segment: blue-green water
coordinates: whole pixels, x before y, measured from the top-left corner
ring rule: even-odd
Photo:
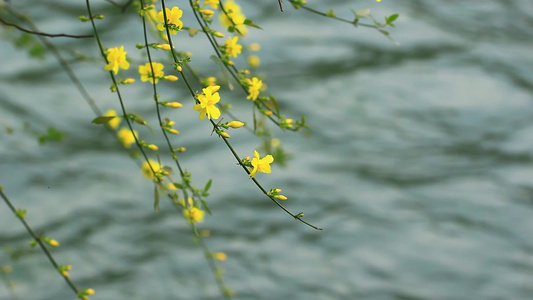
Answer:
[[[440,1],[383,1],[379,4],[372,1],[307,1],[323,11],[333,7],[338,16],[351,17],[349,10],[370,7],[377,18],[397,12],[401,15],[392,34],[398,46],[371,29],[357,28],[286,7],[286,13],[279,14],[276,1],[246,4],[243,9],[264,31],[252,31],[245,41],[261,43],[262,73],[270,91],[276,95],[288,117],[306,115],[312,129],[310,138],[294,133],[276,133],[293,157],[287,169],[274,167],[271,175],[257,175],[266,187],[281,187],[290,200],[285,203],[294,212],[304,211],[308,220],[325,229],[319,233],[291,219],[255,189],[220,140],[209,135],[211,127],[188,112],[192,106],[182,85],[178,90],[169,85],[161,91],[187,105],[175,114],[181,120],[177,127],[182,133],[173,141],[190,149],[182,158],[198,184],[214,178],[209,204],[214,213],[201,226],[212,230],[207,242],[213,251],[226,251],[229,259],[221,264],[227,284],[242,299],[533,299],[533,5],[530,0]],[[27,54],[1,39],[0,98],[0,125],[15,128],[15,134],[0,133],[0,182],[17,207],[28,208],[27,219],[37,231],[60,240],[62,246],[52,251],[60,263],[72,264],[71,278],[81,287],[92,287],[98,292],[90,299],[217,299],[221,298],[207,265],[181,217],[164,201],[159,214],[152,212],[153,187],[107,133],[91,123],[93,114],[52,58],[41,61],[28,59]],[[11,264],[19,299],[74,299],[73,295],[39,250],[33,250],[14,263],[0,253],[0,265]],[[90,33],[89,23],[78,23],[75,18],[84,13],[84,3],[12,1],[12,6],[31,15],[42,32]],[[111,14],[98,24],[110,27],[102,36],[108,47],[124,44],[136,63],[145,63],[133,46],[140,40],[141,21],[130,9],[129,15]],[[114,94],[110,94],[108,75],[94,61],[74,62],[73,67],[101,108],[119,108]],[[29,238],[20,224],[3,203],[0,207],[0,246],[27,246]],[[127,106],[148,117],[152,112],[149,85],[138,82],[125,90]],[[68,134],[63,142],[41,146],[20,128],[27,121],[33,130],[42,131],[51,126]],[[217,71],[208,60],[207,44],[199,36],[178,46],[194,53],[195,67]],[[97,58],[94,40],[81,41],[75,49],[71,40],[53,39],[68,58],[72,51]],[[248,156],[259,142],[244,131],[233,131],[232,139],[238,152]],[[94,3],[96,10],[107,11],[108,2]],[[9,299],[7,289],[0,285],[0,299]],[[237,109],[238,115],[248,119],[245,107]],[[136,76],[136,66],[124,74]],[[185,15],[184,24],[193,20]]]

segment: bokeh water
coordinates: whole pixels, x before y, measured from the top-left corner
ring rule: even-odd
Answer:
[[[266,186],[281,187],[290,199],[286,204],[292,211],[304,211],[308,220],[324,228],[320,233],[292,220],[256,191],[217,138],[209,136],[210,127],[183,112],[179,141],[190,150],[183,156],[198,183],[214,177],[210,207],[214,212],[202,225],[213,233],[207,241],[212,250],[227,252],[224,277],[240,299],[533,299],[533,65],[533,2],[526,0],[442,1],[307,1],[323,11],[333,8],[339,16],[351,17],[348,8],[370,8],[377,18],[397,12],[401,15],[392,34],[399,46],[370,29],[356,28],[291,8],[281,15],[274,0],[242,4],[246,13],[265,30],[252,33],[246,41],[261,43],[262,72],[267,75],[266,81],[288,116],[305,115],[313,129],[310,137],[289,133],[277,133],[288,151],[295,156],[286,169],[275,167],[272,175],[259,177]],[[28,208],[28,221],[40,232],[58,239],[63,245],[53,251],[59,261],[75,266],[70,275],[78,285],[98,290],[90,299],[217,299],[221,298],[202,254],[170,204],[163,203],[160,214],[153,214],[152,187],[112,138],[89,122],[94,116],[52,58],[34,61],[5,41],[0,41],[2,67],[0,71],[0,124],[16,128],[14,136],[0,132],[0,182],[17,206]],[[0,264],[12,264],[18,299],[74,299],[72,293],[40,252],[33,250],[14,263],[1,253]],[[64,19],[84,14],[84,4],[57,0],[44,2],[12,1],[12,6],[30,14],[44,32],[91,33],[88,24]],[[101,108],[119,107],[108,88],[108,76],[91,60],[73,66]],[[133,55],[141,24],[136,16],[123,17],[116,11],[104,22],[113,28],[102,35],[106,43],[127,45]],[[4,205],[0,205],[0,246],[18,247],[30,242],[26,232]],[[34,131],[54,126],[68,135],[62,143],[39,146],[34,137],[20,130],[26,121]],[[148,88],[127,89],[126,97],[135,111],[149,116],[152,106]],[[181,46],[196,54],[198,67],[217,69],[200,57],[209,54],[199,38]],[[257,146],[257,141],[244,133],[231,135],[240,154]],[[63,49],[97,58],[94,41],[83,41],[78,49]],[[185,98],[185,91],[168,88],[164,92]],[[95,9],[108,9],[109,2],[94,3]],[[6,288],[0,287],[0,299],[9,299]],[[71,40],[53,40],[58,45],[70,45]],[[245,117],[246,107],[237,113]]]

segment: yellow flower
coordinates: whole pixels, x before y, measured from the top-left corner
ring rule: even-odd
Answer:
[[[205,212],[195,207],[191,207],[188,209],[184,209],[183,212],[184,217],[186,218],[189,223],[198,223],[202,222],[204,218]]]
[[[256,100],[263,85],[262,81],[257,78],[258,77],[253,77],[252,80],[248,79],[247,80],[249,85],[248,88],[249,96],[248,94],[247,99]]]
[[[218,119],[220,116],[220,110],[214,105],[220,101],[220,96],[218,92],[217,92],[220,86],[210,86],[203,89],[203,94],[198,95],[198,101],[201,103],[194,105],[193,110],[200,111],[199,118],[201,120],[205,119],[206,114],[209,119]]]
[[[150,68],[150,63],[146,63],[145,65],[139,66],[138,71],[140,73],[141,77],[141,81],[149,81],[154,84],[154,77],[155,79],[155,83],[159,82],[159,78],[163,78],[164,76],[164,72],[162,71],[164,67],[164,65],[160,63],[154,62],[153,62]],[[154,73],[152,74],[152,67]]]
[[[243,35],[247,35],[247,27],[243,24],[246,18],[241,12],[241,9],[239,5],[232,1],[227,1],[224,5],[225,11],[226,9],[227,14],[220,14],[220,21],[223,25],[223,26],[227,27],[234,26],[230,20],[231,19],[235,25],[235,28]]]
[[[183,13],[183,11],[176,6],[171,9],[165,8],[165,11],[167,19],[167,23],[169,26],[169,30],[170,34],[176,34],[178,30],[179,30],[183,27],[183,23],[180,19]],[[161,22],[157,26],[158,31],[165,31],[165,18],[163,10],[161,10],[156,17],[156,21]]]
[[[252,55],[248,57],[247,61],[249,65],[253,68],[256,68],[260,65],[260,61],[259,57],[255,55]]]
[[[279,139],[275,138],[274,137],[271,141],[271,146],[274,147],[278,147],[281,143],[281,141]]]
[[[130,148],[132,144],[134,144],[135,142],[134,133],[136,138],[138,136],[137,131],[133,130],[133,134],[132,132],[129,128],[123,127],[118,131],[117,135],[120,141],[121,141],[125,148]]]
[[[210,5],[213,9],[217,9],[218,8],[219,0],[205,0],[204,5]]]
[[[221,261],[225,261],[227,259],[227,255],[223,252],[217,252],[213,253],[213,258]]]
[[[216,82],[217,78],[212,76],[209,77],[205,79],[206,85],[211,86],[217,85]]]
[[[157,174],[160,169],[161,169],[161,165],[157,162],[153,160],[150,159],[149,162],[144,161],[141,168],[142,170],[142,172],[145,178],[151,179],[155,178],[154,173],[150,167],[150,165]]]
[[[265,173],[270,173],[271,171],[270,162],[271,164],[274,160],[274,159],[272,155],[266,155],[265,157],[261,158],[260,158],[259,154],[255,149],[254,152],[254,158],[252,158],[251,163],[253,167],[250,172],[250,178],[254,177],[258,171]]]
[[[249,50],[252,51],[259,51],[261,47],[259,43],[253,43],[249,45]]]
[[[238,44],[237,45],[238,40],[238,36],[235,36],[235,37],[231,39],[227,39],[225,42],[225,53],[229,56],[237,57],[237,55],[241,53],[242,46]]]
[[[117,129],[121,121],[121,120],[117,115],[115,111],[116,110],[110,109],[102,116],[114,116],[116,117],[112,119],[107,122],[107,126],[112,129],[114,130]]]
[[[108,49],[107,55],[107,59],[108,63],[105,67],[105,70],[111,71],[112,70],[115,74],[115,75],[119,72],[119,67],[123,69],[128,69],[130,64],[129,63],[126,59],[126,54],[128,53],[124,51],[124,45],[119,48],[115,47],[110,49]]]

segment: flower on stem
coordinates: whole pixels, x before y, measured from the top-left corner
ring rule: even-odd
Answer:
[[[152,179],[165,175],[166,175],[166,170],[162,169],[160,164],[159,163],[155,161],[150,159],[148,162],[144,161],[141,168],[143,174],[145,178]]]
[[[68,271],[72,269],[72,266],[70,265],[60,265],[59,267],[58,265],[58,270],[63,276],[68,278],[69,276],[69,275]]]
[[[165,78],[163,79],[170,81],[177,81],[178,79],[178,77],[174,75],[168,75],[163,77]]]
[[[180,102],[158,102],[164,106],[174,108],[179,108],[183,106]]]
[[[112,109],[110,109],[102,116],[109,116],[109,117],[113,116],[115,118],[110,119],[106,124],[108,127],[114,130],[117,129],[121,121],[122,120],[118,117],[117,116],[116,111]]]
[[[107,50],[107,56],[106,56],[108,63],[105,67],[105,70],[112,71],[116,74],[118,73],[119,69],[119,67],[123,69],[128,69],[130,65],[128,61],[126,60],[126,56],[127,52],[124,51],[124,46],[119,47],[121,48],[114,47]]]
[[[183,210],[183,214],[186,219],[189,223],[199,223],[203,221],[205,213],[203,210],[191,206],[191,207],[187,209],[187,208]]]
[[[253,178],[259,170],[259,172],[267,173],[271,173],[271,168],[270,164],[274,161],[274,159],[272,155],[266,155],[265,157],[261,158],[260,158],[259,154],[255,149],[254,152],[254,158],[252,158],[251,162],[252,168],[248,177]]]
[[[207,9],[202,9],[201,12],[202,14],[205,18],[209,18],[213,16],[214,15],[214,11]]]
[[[89,288],[78,292],[78,297],[83,300],[88,300],[90,295],[94,294],[95,293],[94,289]]]
[[[238,44],[237,45],[238,39],[240,37],[236,36],[231,39],[227,39],[225,42],[225,52],[228,56],[237,58],[237,55],[241,53],[242,46]]]
[[[162,128],[167,132],[173,134],[179,134],[179,131],[171,127],[176,123],[173,121],[167,119],[169,118],[166,118],[164,123],[162,124]]]
[[[222,252],[216,252],[214,253],[213,254],[213,258],[217,260],[224,261],[228,258],[227,257],[226,253]]]
[[[183,23],[180,19],[183,13],[183,11],[176,6],[171,9],[165,7],[166,18],[167,18],[166,22],[168,26],[170,34],[175,34],[183,27]],[[156,17],[156,21],[161,22],[157,26],[158,31],[165,31],[165,15],[162,9]]]
[[[227,122],[227,126],[233,128],[239,128],[245,125],[243,124],[245,123],[238,121],[232,121],[228,123]]]
[[[221,87],[216,85],[214,86],[209,86],[203,89],[202,88],[203,94],[198,95],[198,101],[201,103],[194,105],[193,110],[200,111],[199,118],[201,120],[203,120],[207,114],[208,119],[218,119],[220,116],[220,110],[214,105],[220,101],[220,96],[218,92],[217,92]]]
[[[155,83],[158,83],[159,79],[164,77],[164,72],[162,71],[164,67],[164,65],[160,63],[155,62],[151,63],[153,64],[147,63],[144,65],[139,66],[138,71],[140,73],[141,77],[141,81],[149,81],[154,84],[154,80],[155,78]],[[153,68],[153,72],[152,74],[152,70]]]
[[[160,44],[156,46],[158,47],[157,48],[168,51],[171,50],[171,46],[168,44]]]
[[[46,243],[50,245],[51,246],[58,247],[60,245],[59,242],[53,239],[46,237],[41,237],[41,240]]]
[[[133,134],[132,132],[129,128],[123,127],[118,131],[117,135],[119,139],[125,148],[130,148],[132,144],[136,143],[135,142],[135,139],[138,135],[137,131],[133,130]]]
[[[282,192],[281,191],[281,189],[277,188],[273,189],[271,189],[267,194],[268,196],[273,197],[279,200],[287,200],[287,197],[278,193]]]
[[[287,129],[290,129],[294,127],[293,120],[293,119],[288,118],[283,120],[280,123],[281,126]]]
[[[126,79],[119,81],[119,83],[124,84],[130,84],[135,82],[135,79],[133,78],[126,78]]]
[[[247,34],[247,28],[244,24],[246,17],[241,12],[241,7],[233,1],[226,1],[224,5],[225,11],[226,9],[227,14],[220,14],[220,22],[226,27],[230,27],[235,26],[236,29],[240,34],[245,35]]]
[[[247,58],[247,61],[251,68],[257,68],[260,64],[260,60],[258,56],[254,55],[252,55]]]
[[[251,79],[247,79],[248,86],[248,90],[249,94],[246,99],[250,99],[254,101],[256,100],[258,96],[263,85],[263,82],[256,77],[254,77],[250,80]]]
[[[205,0],[204,2],[204,6],[206,5],[210,5],[213,9],[217,9],[218,8],[219,0]]]
[[[217,78],[213,76],[212,76],[205,78],[201,80],[201,83],[206,86],[213,86],[217,85],[216,82]]]

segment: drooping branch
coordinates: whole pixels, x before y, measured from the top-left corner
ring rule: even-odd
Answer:
[[[2,18],[0,18],[0,22],[4,23],[5,25],[14,27],[21,31],[31,34],[39,35],[49,37],[59,37],[80,38],[90,38],[95,37],[92,35],[73,35],[61,33],[62,34],[52,34],[41,32],[39,32],[23,28],[16,24],[11,23],[7,21]]]

